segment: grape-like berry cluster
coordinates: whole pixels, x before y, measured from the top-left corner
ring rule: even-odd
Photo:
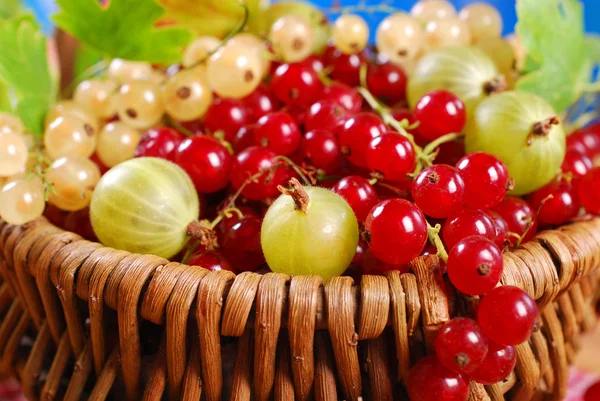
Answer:
[[[300,15],[283,15],[272,24],[266,39],[241,30],[224,41],[204,35],[188,45],[178,65],[164,66],[115,58],[105,71],[78,84],[71,99],[58,101],[47,115],[43,139],[30,135],[19,119],[8,113],[0,114],[0,217],[11,224],[25,224],[45,214],[53,223],[91,239],[129,232],[127,240],[114,245],[130,251],[160,254],[166,244],[184,242],[165,257],[214,270],[321,274],[325,278],[344,273],[360,280],[361,275],[410,271],[410,261],[422,255],[438,255],[443,273],[472,310],[446,323],[436,336],[435,355],[422,359],[412,370],[406,386],[412,401],[467,400],[470,380],[488,385],[504,380],[516,366],[516,345],[528,340],[537,323],[538,311],[533,298],[517,287],[499,286],[503,270],[503,253],[530,240],[540,228],[551,228],[600,211],[600,124],[574,130],[565,141],[565,129],[544,99],[512,90],[524,57],[518,37],[501,39],[502,21],[495,8],[479,2],[457,12],[446,0],[422,0],[409,13],[390,13],[377,28],[375,47],[368,46],[369,28],[360,15],[344,14],[332,24],[329,44],[320,52],[314,26]],[[179,167],[152,173],[165,159]],[[172,199],[199,210],[175,211]],[[158,163],[135,163],[150,158],[163,159]],[[118,209],[119,220],[109,213]]]

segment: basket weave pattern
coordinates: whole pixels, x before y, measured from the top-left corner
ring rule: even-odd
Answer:
[[[401,383],[407,379],[410,365],[431,351],[436,332],[447,320],[468,310],[472,301],[457,294],[442,276],[436,256],[421,257],[411,262],[411,273],[390,272],[387,276],[364,276],[357,287],[349,276],[334,278],[323,286],[320,277],[246,273],[237,276],[227,271],[210,272],[148,255],[136,255],[110,249],[54,227],[43,218],[19,228],[0,221],[0,373],[17,375],[29,400],[163,400],[195,400],[276,401],[306,400],[329,401],[363,399],[377,401],[406,400]],[[578,347],[579,334],[595,325],[594,305],[600,276],[600,219],[592,219],[538,234],[536,239],[505,255],[502,284],[519,286],[536,299],[540,308],[542,325],[529,342],[517,346],[518,362],[514,373],[502,383],[485,387],[472,382],[470,400],[560,400],[565,396],[568,368]],[[236,349],[232,373],[221,368],[230,357],[222,355],[221,345],[228,337],[235,337]]]

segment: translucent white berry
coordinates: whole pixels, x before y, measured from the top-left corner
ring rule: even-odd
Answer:
[[[18,225],[25,224],[38,218],[42,215],[45,208],[45,189],[42,180],[36,176],[11,180],[0,189],[0,217],[7,222],[11,224]]]
[[[299,16],[291,15],[285,15],[276,20],[273,24],[270,31],[269,36],[275,50],[287,62],[294,62],[301,61],[308,57],[312,52],[313,47],[315,43],[315,35],[309,21]]]
[[[104,127],[100,133],[98,139],[98,143],[96,152],[102,163],[108,167],[113,167],[121,163],[134,157],[136,148],[140,141],[142,136],[139,131],[122,122],[111,122]]]
[[[92,127],[96,133],[99,129],[99,124],[98,120],[94,114],[84,106],[72,100],[62,100],[51,107],[45,118],[45,126],[46,128],[59,117],[66,116],[74,116],[84,121]]]
[[[254,91],[261,81],[263,68],[261,61],[256,49],[246,46],[240,43],[233,42],[225,45],[209,58],[206,72],[209,86],[220,96],[231,98],[242,98]]]
[[[9,131],[4,132],[0,132],[0,176],[7,177],[18,173],[24,169],[28,159],[28,148],[25,140],[23,136],[19,134]]]
[[[424,32],[419,22],[407,14],[403,13],[395,13],[387,17],[379,24],[376,34],[376,44],[379,51],[391,61],[398,64],[414,59],[422,50],[424,43]]]
[[[139,80],[149,80],[153,74],[152,66],[148,63],[136,61],[131,61],[120,59],[115,59],[111,61],[108,70],[108,76],[113,80],[122,84],[130,83]]]
[[[117,84],[113,81],[107,80],[91,79],[82,82],[78,85],[74,93],[73,99],[95,115],[97,118],[106,119],[113,117],[116,113],[115,101],[113,96],[117,90]]]
[[[91,126],[79,118],[74,116],[65,115],[54,120],[47,128],[44,134],[44,147],[50,159],[55,160],[67,156],[76,156],[89,157],[94,153],[96,146],[96,136],[97,134]]]
[[[215,37],[211,36],[202,36],[193,41],[185,50],[183,56],[182,61],[182,65],[187,68],[188,68],[197,64],[204,59],[220,45],[221,40]]]
[[[4,112],[0,112],[0,132],[10,131],[16,133],[21,133],[25,132],[25,128],[23,124],[19,118],[12,114]]]
[[[164,103],[158,85],[148,81],[136,81],[122,86],[116,98],[116,102],[117,112],[121,120],[133,127],[140,129],[146,129],[151,127],[160,121],[164,113],[165,109]]]
[[[166,83],[163,90],[165,106],[167,112],[173,119],[181,121],[189,121],[201,118],[205,113],[211,104],[213,99],[212,93],[208,85],[204,81],[202,72],[197,67],[192,69],[185,69],[170,77]]]
[[[485,37],[499,37],[501,34],[503,26],[502,17],[496,8],[489,4],[483,3],[472,3],[461,10],[458,17],[465,22],[469,26],[474,42],[476,42]]]
[[[237,44],[254,48],[258,54],[259,59],[262,65],[262,78],[268,75],[270,70],[271,62],[269,58],[269,51],[268,44],[266,41],[251,33],[244,32],[238,34],[231,39],[229,43]]]
[[[470,45],[472,40],[469,28],[464,22],[455,17],[447,18],[447,19],[432,21],[427,24],[425,31],[425,47],[427,51],[430,51],[446,47],[457,46],[466,46]]]
[[[412,8],[410,14],[418,20],[424,25],[431,21],[443,19],[455,16],[456,14],[456,9],[448,0],[423,0],[416,3]]]
[[[46,174],[46,178],[54,189],[49,195],[49,202],[62,210],[71,211],[76,211],[84,208],[89,205],[93,191],[101,176],[100,172],[96,164],[86,158],[75,156],[71,156],[56,160],[50,167]]]
[[[339,17],[335,22],[332,28],[331,34],[333,43],[337,49],[346,54],[354,54],[360,52],[366,47],[369,37],[369,29],[367,24],[363,18],[357,15],[350,14],[346,14]]]

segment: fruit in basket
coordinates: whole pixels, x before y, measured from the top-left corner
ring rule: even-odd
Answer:
[[[481,295],[485,294],[494,288],[498,283],[501,277],[503,269],[503,263],[501,250],[490,240],[481,236],[475,235],[464,238],[454,245],[448,255],[447,268],[448,276],[454,287],[463,293],[473,296]]]
[[[94,189],[100,179],[101,174],[97,165],[88,159],[80,156],[69,156],[58,159],[51,164],[45,175],[45,178],[53,189],[49,195],[48,201],[62,210],[69,211],[75,211],[83,209],[89,205]]]
[[[25,168],[28,157],[28,153],[27,144],[24,137],[12,131],[6,130],[0,133],[0,176],[4,176],[7,177],[18,173]]]
[[[499,344],[515,346],[524,342],[530,337],[538,318],[538,309],[534,300],[525,292],[517,287],[509,286],[500,286],[489,292],[485,295],[479,305],[478,312],[478,321],[486,336],[493,341]]]
[[[464,103],[467,111],[467,117],[471,114],[476,105],[491,94],[503,89],[502,77],[492,60],[479,50],[471,47],[449,47],[428,53],[419,60],[410,78],[407,91],[409,104],[414,108],[421,98],[428,93],[435,90],[445,90],[454,94]]]
[[[438,332],[435,343],[435,350],[440,363],[450,370],[461,373],[466,373],[471,372],[477,368],[483,363],[488,351],[488,341],[476,321],[462,317],[453,319],[446,323]]]
[[[44,211],[45,205],[45,189],[42,180],[38,177],[23,177],[7,183],[0,190],[0,217],[8,223],[18,225],[26,223],[40,217]]]
[[[481,102],[470,116],[465,127],[466,137],[466,149],[468,153],[482,151],[497,156],[507,167],[511,177],[516,181],[512,193],[518,195],[529,193],[545,185],[556,176],[564,159],[566,146],[564,129],[552,107],[543,99],[531,93],[516,91],[509,91],[489,97]]]
[[[108,171],[97,185],[92,197],[90,208],[90,215],[94,231],[102,243],[106,246],[126,250],[133,253],[152,254],[167,258],[174,256],[184,247],[189,238],[187,234],[188,225],[199,217],[199,200],[193,184],[186,172],[174,164],[165,160],[156,158],[138,158],[124,162]]]
[[[411,401],[466,401],[469,394],[469,380],[465,375],[451,371],[441,364],[435,355],[431,355],[422,359],[413,366],[410,372],[407,382],[407,390]]]
[[[507,378],[515,368],[517,358],[517,354],[515,348],[509,345],[500,345],[488,339],[488,351],[485,358],[479,367],[473,371],[468,373],[469,378],[479,383],[486,385],[490,385],[501,382]]]
[[[261,243],[265,258],[272,271],[293,275],[312,274],[321,276],[325,279],[340,275],[346,270],[354,256],[359,237],[358,223],[352,209],[342,197],[326,189],[317,187],[303,187],[295,178],[289,182],[291,189],[280,188],[283,194],[271,205],[264,218],[261,233]]]

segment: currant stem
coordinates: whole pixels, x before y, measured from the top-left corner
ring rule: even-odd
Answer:
[[[314,182],[305,175],[303,169],[301,168],[295,163],[290,159],[288,157],[279,155],[281,156],[276,156],[274,160],[278,160],[283,162],[290,166],[300,177],[303,181],[304,181],[305,185],[314,185]]]
[[[436,139],[428,144],[423,148],[423,152],[427,155],[431,154],[442,144],[454,141],[465,136],[461,133],[451,133],[442,136]]]
[[[436,247],[437,251],[437,256],[445,262],[443,263],[447,263],[448,259],[448,255],[443,243],[439,235],[441,228],[440,224],[436,224],[433,228],[428,221],[427,223],[427,228],[428,236],[430,243]]]
[[[165,114],[165,122],[167,126],[171,127],[185,135],[187,137],[192,137],[196,136],[195,134],[186,128],[176,121],[171,118],[168,114]]]
[[[539,205],[533,218],[527,224],[526,228],[523,233],[519,236],[518,237],[517,241],[514,246],[514,248],[516,248],[520,246],[522,242],[529,232],[534,225],[535,221],[538,217],[542,207],[543,207],[545,203],[554,197],[551,193],[541,201]]]
[[[249,10],[247,6],[242,2],[240,2],[240,6],[243,7],[244,13],[243,17],[233,30],[227,34],[227,36],[220,42],[218,46],[211,51],[206,54],[206,56],[186,68],[190,69],[202,64],[210,58],[214,54],[227,44],[227,42],[235,36],[242,31],[248,22],[249,16]]]
[[[304,188],[296,178],[293,178],[288,182],[289,188],[286,188],[280,185],[278,189],[282,194],[290,196],[293,200],[295,204],[295,209],[301,211],[305,214],[308,214],[308,207],[310,199],[307,193]]]

